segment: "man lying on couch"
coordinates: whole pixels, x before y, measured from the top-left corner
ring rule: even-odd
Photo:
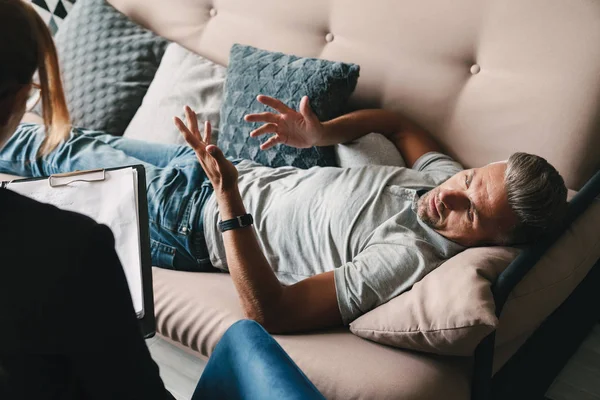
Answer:
[[[225,270],[231,274],[246,316],[261,323],[269,332],[295,332],[343,325],[405,291],[448,258],[471,246],[518,243],[537,239],[565,215],[567,190],[559,173],[541,157],[516,152],[507,160],[467,171],[445,154],[425,131],[392,112],[381,110],[360,110],[321,124],[303,97],[298,113],[276,99],[261,96],[257,99],[277,112],[247,115],[245,121],[266,123],[250,135],[275,134],[260,147],[266,149],[279,143],[300,148],[345,143],[373,131],[385,134],[397,147],[409,168],[370,166],[358,168],[315,168],[304,170],[291,167],[268,168],[247,160],[228,160],[216,146],[210,145],[211,127],[207,122],[202,136],[194,112],[186,106],[187,127],[178,117],[174,121],[191,147],[148,143],[74,128],[70,138],[49,155],[38,158],[38,151],[44,137],[41,125],[22,124],[0,153],[0,171],[36,177],[75,170],[142,164],[146,167],[153,263],[160,267],[191,271]]]

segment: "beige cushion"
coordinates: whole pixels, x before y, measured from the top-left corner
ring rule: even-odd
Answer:
[[[327,399],[344,399],[468,400],[470,395],[470,359],[458,357],[442,357],[392,348],[364,340],[343,329],[303,335],[275,335],[276,339]],[[190,273],[153,268],[156,312],[159,333],[207,357],[211,354],[218,341],[228,327],[243,316],[234,287],[229,275],[221,273]]]
[[[219,124],[219,115],[223,94],[223,88],[226,72],[226,68],[216,64],[185,49],[176,43],[172,43],[167,48],[154,78],[146,94],[140,107],[124,133],[126,137],[136,139],[162,143],[186,144],[173,122],[173,116],[183,117],[183,106],[188,105],[197,113],[197,117],[201,124],[207,120],[211,122],[213,127],[213,143],[216,143]]]
[[[351,331],[358,336],[380,343],[394,346],[439,354],[462,355],[472,355],[477,344],[497,327],[498,321],[494,311],[495,307],[491,290],[491,284],[505,267],[519,252],[514,249],[498,247],[499,248],[476,248],[468,249],[450,259],[413,286],[412,289],[356,319],[350,326]]]
[[[555,309],[561,304],[581,281],[600,256],[600,236],[597,231],[600,224],[600,201],[596,201],[565,233],[516,287],[505,304],[499,323],[495,314],[495,307],[490,285],[517,254],[517,250],[506,248],[475,248],[469,249],[447,261],[419,282],[409,291],[355,320],[351,325],[351,331],[357,335],[373,341],[394,346],[441,354],[460,355],[471,355],[479,342],[497,326],[496,345],[500,346],[521,336],[529,334]]]
[[[354,105],[379,106],[400,111],[433,133],[451,154],[469,168],[504,159],[517,150],[537,153],[552,162],[565,177],[569,187],[576,189],[600,167],[600,78],[600,46],[589,45],[600,42],[600,2],[587,0],[488,0],[423,0],[419,1],[399,0],[305,0],[299,1],[263,0],[232,0],[216,2],[211,0],[109,0],[115,7],[159,34],[225,66],[232,43],[242,43],[270,50],[355,63],[361,65],[361,75],[353,99]]]

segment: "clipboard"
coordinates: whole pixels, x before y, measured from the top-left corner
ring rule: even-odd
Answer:
[[[139,227],[139,241],[141,276],[143,307],[143,312],[137,315],[142,333],[145,338],[153,337],[156,332],[156,322],[154,310],[154,305],[152,275],[152,266],[150,244],[149,223],[145,168],[141,165],[130,165],[121,167],[80,171],[52,175],[47,177],[27,178],[1,182],[1,187],[6,188],[10,185],[20,183],[47,180],[51,188],[59,188],[77,182],[98,182],[106,180],[107,172],[131,168],[137,175],[137,186],[134,190],[137,198],[137,215]]]

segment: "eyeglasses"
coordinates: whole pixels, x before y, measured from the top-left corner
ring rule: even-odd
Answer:
[[[28,99],[26,105],[26,111],[29,112],[33,111],[33,110],[41,100],[41,87],[40,85],[36,83],[32,83],[31,88],[29,92]]]

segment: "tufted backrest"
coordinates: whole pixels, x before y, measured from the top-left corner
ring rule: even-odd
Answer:
[[[361,76],[353,100],[354,107],[382,107],[399,111],[426,128],[442,143],[447,151],[468,167],[481,165],[506,158],[514,151],[526,151],[544,156],[560,170],[570,188],[578,189],[600,166],[600,0],[590,0],[235,0],[108,0],[111,4],[137,22],[205,57],[226,65],[229,49],[234,42],[298,55],[353,62],[361,65]]]

